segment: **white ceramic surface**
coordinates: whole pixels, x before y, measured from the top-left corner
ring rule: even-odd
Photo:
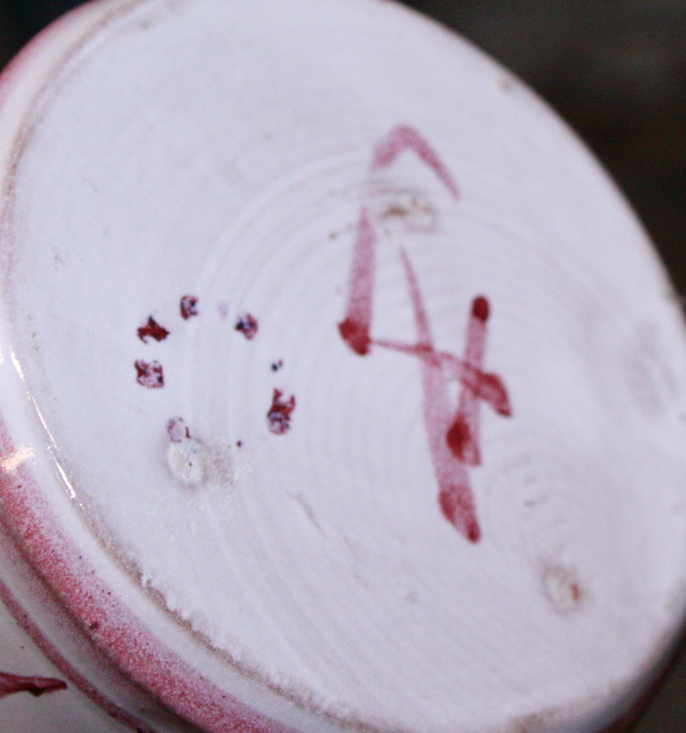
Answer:
[[[89,5],[40,38],[6,76],[0,122],[0,164],[4,173],[1,242],[0,372],[2,551],[5,600],[38,646],[52,655],[51,674],[69,685],[37,699],[10,695],[17,722],[39,701],[46,709],[73,693],[98,723],[75,711],[69,731],[345,731],[405,731],[409,733],[596,732],[620,716],[656,676],[682,622],[686,592],[686,344],[680,308],[641,227],[598,165],[563,124],[517,80],[456,36],[394,3],[371,0],[149,0]],[[43,733],[51,718],[37,716],[30,733]],[[0,671],[14,673],[9,650]]]

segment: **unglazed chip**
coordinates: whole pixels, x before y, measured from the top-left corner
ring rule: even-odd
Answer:
[[[5,76],[0,142],[4,189],[0,237],[1,598],[18,623],[51,663],[30,684],[0,656],[9,691],[48,692],[45,711],[71,695],[71,716],[60,732],[342,733],[346,731],[409,733],[596,733],[623,716],[658,676],[682,622],[686,592],[686,343],[679,305],[643,230],[599,165],[553,113],[507,72],[453,34],[393,3],[364,0],[119,0],[85,7],[40,37]],[[55,718],[49,713],[25,733],[55,731]]]

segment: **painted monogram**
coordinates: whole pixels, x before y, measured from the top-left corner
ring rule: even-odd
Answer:
[[[417,275],[406,251],[401,246],[400,253],[415,321],[415,343],[404,343],[371,337],[376,264],[375,255],[378,235],[366,207],[362,205],[358,221],[349,278],[346,314],[337,329],[350,350],[361,356],[369,355],[373,347],[385,348],[419,359],[424,400],[423,408],[425,428],[439,491],[439,505],[446,519],[471,542],[478,542],[482,536],[466,466],[478,466],[481,462],[479,431],[481,401],[487,402],[500,416],[511,416],[511,410],[507,391],[500,377],[483,371],[487,328],[490,311],[488,300],[480,295],[474,298],[468,319],[465,352],[462,359],[436,348]],[[398,126],[375,149],[369,172],[391,166],[403,151],[411,151],[433,170],[455,200],[459,198],[458,190],[451,175],[434,150],[420,134],[406,126]],[[461,385],[457,407],[451,404],[448,379],[457,379]]]

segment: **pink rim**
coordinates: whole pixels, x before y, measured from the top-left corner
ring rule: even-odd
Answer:
[[[0,498],[3,508],[1,524],[17,549],[41,583],[44,593],[63,609],[72,626],[93,645],[96,657],[118,671],[136,687],[152,697],[180,717],[211,733],[296,733],[293,729],[270,720],[218,688],[163,645],[99,578],[94,568],[80,555],[77,547],[63,536],[62,529],[27,470],[19,469],[15,478],[6,474],[0,478]],[[1,595],[9,609],[44,651],[71,680],[74,684],[109,713],[134,729],[141,726],[134,718],[111,703],[93,688],[81,674],[75,670],[43,636],[23,609],[6,592]],[[4,424],[0,420],[0,455],[9,456],[14,449]]]

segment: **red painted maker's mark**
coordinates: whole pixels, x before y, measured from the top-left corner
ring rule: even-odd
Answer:
[[[436,352],[429,349],[424,345],[413,345],[391,340],[371,338],[370,344],[378,347],[421,358],[427,358],[431,356],[437,358],[446,376],[458,380],[477,397],[489,404],[499,414],[505,416],[511,416],[511,410],[508,396],[505,386],[498,375],[490,373],[485,373],[468,364],[464,361],[447,352]]]
[[[348,302],[345,318],[337,327],[343,339],[354,352],[361,355],[368,353],[370,345],[370,335],[373,301],[373,294],[375,275],[375,253],[376,235],[365,208],[361,208],[353,254],[353,259],[349,279]]]
[[[183,418],[178,417],[169,419],[167,425],[167,432],[172,443],[181,443],[184,439],[188,439],[191,437],[189,429]]]
[[[490,307],[487,299],[483,296],[478,296],[473,300],[472,307],[472,314],[474,318],[485,323],[488,320],[490,312]]]
[[[435,474],[439,489],[439,504],[444,515],[470,542],[477,542],[482,534],[477,520],[475,506],[465,466],[449,449],[445,439],[451,416],[450,400],[447,379],[435,350],[428,317],[415,273],[404,248],[401,252],[414,313],[417,343],[422,350],[421,367],[424,398],[424,418]]]
[[[180,300],[180,311],[182,318],[186,319],[186,320],[194,316],[198,316],[199,312],[197,308],[198,300],[197,296],[185,295]]]
[[[158,389],[164,386],[163,366],[157,361],[149,362],[138,360],[134,364],[137,374],[137,382],[144,387],[151,389]]]
[[[467,465],[478,465],[481,460],[479,448],[479,401],[487,402],[499,415],[511,416],[511,409],[506,388],[498,375],[485,373],[483,367],[487,321],[489,317],[489,302],[482,295],[474,299],[468,325],[464,359],[436,350],[416,274],[404,249],[401,253],[414,314],[417,343],[411,344],[371,337],[377,234],[363,205],[360,212],[349,277],[348,298],[344,320],[338,324],[339,333],[353,352],[363,356],[369,353],[372,346],[381,347],[418,358],[421,368],[425,425],[434,471],[439,489],[439,505],[444,516],[470,541],[477,542],[481,535],[473,496],[468,479]],[[454,197],[458,196],[457,188],[450,174],[426,140],[408,126],[398,126],[376,148],[371,167],[371,171],[391,165],[405,149],[413,150],[435,172]],[[451,404],[448,382],[449,378],[460,380],[461,388],[457,412]]]
[[[67,687],[66,683],[60,680],[50,678],[30,677],[19,676],[0,672],[0,699],[12,694],[23,692],[27,692],[36,697],[53,692],[66,689]]]
[[[138,336],[145,344],[151,338],[159,342],[167,338],[169,331],[157,323],[151,315],[148,319],[147,323],[137,329]]]
[[[480,401],[475,392],[463,384],[460,395],[458,409],[446,436],[449,447],[455,455],[469,465],[476,466],[481,464],[481,458],[479,444],[479,419]],[[486,332],[486,323],[489,316],[489,303],[482,295],[474,299],[468,325],[465,352],[465,364],[480,372],[482,368],[484,359]]]
[[[500,415],[508,417],[512,414],[507,391],[499,375],[484,372],[446,352],[439,352],[439,357],[445,371],[459,381],[478,398],[489,404]]]
[[[290,428],[290,424],[291,414],[295,408],[296,404],[295,396],[293,395],[286,401],[281,399],[284,394],[279,390],[274,388],[272,403],[267,415],[267,421],[270,432],[279,435],[286,433]]]
[[[259,325],[257,320],[249,313],[243,313],[239,318],[235,326],[235,330],[243,333],[246,339],[251,340],[257,335]]]
[[[399,155],[406,150],[411,150],[434,171],[445,186],[456,199],[459,195],[457,187],[449,171],[429,143],[417,132],[409,126],[400,125],[392,130],[386,139],[376,146],[371,167],[372,171],[392,165]]]

